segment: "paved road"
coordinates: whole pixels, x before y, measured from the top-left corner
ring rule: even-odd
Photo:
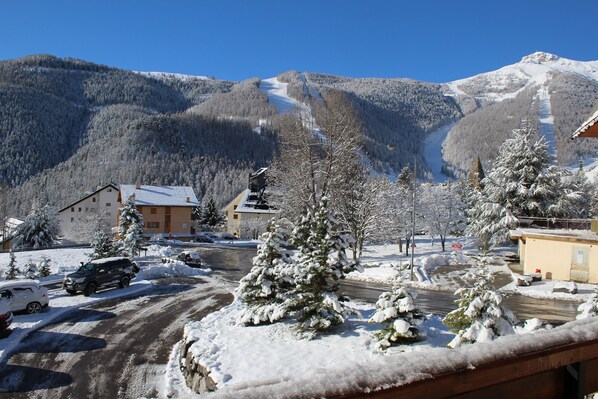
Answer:
[[[121,398],[155,397],[162,384],[164,368],[173,345],[181,339],[184,324],[192,320],[197,320],[229,303],[233,299],[228,290],[204,280],[191,278],[172,280],[164,280],[149,294],[133,298],[120,298],[75,311],[54,323],[33,333],[22,342],[0,373],[0,397],[21,398]]]
[[[255,254],[255,249],[230,248],[224,249],[206,245],[199,249],[205,261],[214,270],[214,275],[229,284],[214,283],[212,279],[181,278],[161,280],[152,291],[133,298],[120,298],[74,311],[50,325],[30,334],[16,350],[5,365],[0,365],[0,397],[18,398],[119,398],[156,397],[162,384],[164,368],[173,345],[181,339],[184,325],[190,320],[197,320],[229,303],[233,299],[226,286],[232,287],[251,269],[251,259]],[[515,296],[506,302],[520,318],[539,317],[550,320],[569,320],[575,317],[575,306],[556,301],[541,301]],[[454,308],[452,293],[433,291],[420,291],[417,302],[422,310],[433,313],[446,313]],[[388,286],[369,287],[367,283],[343,282],[342,289],[352,297],[373,302]]]

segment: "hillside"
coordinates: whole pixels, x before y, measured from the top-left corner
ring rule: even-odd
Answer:
[[[59,208],[107,182],[192,185],[200,198],[212,195],[221,206],[245,186],[248,172],[269,163],[276,150],[276,128],[282,100],[309,110],[310,101],[323,101],[331,91],[342,91],[357,109],[365,128],[364,156],[375,171],[392,174],[417,158],[419,178],[442,179],[442,174],[461,175],[479,154],[485,168],[489,168],[500,144],[524,122],[535,125],[550,143],[551,150],[560,165],[569,165],[598,156],[598,142],[587,140],[570,141],[569,136],[585,119],[598,98],[598,61],[579,62],[544,53],[533,53],[517,63],[491,72],[444,84],[422,82],[406,79],[349,78],[317,73],[289,71],[271,79],[252,78],[240,83],[171,73],[133,72],[73,59],[38,55],[0,62],[0,182],[12,188],[8,209],[15,217],[26,214],[34,197],[41,197]],[[395,145],[396,151],[387,150],[389,144]]]

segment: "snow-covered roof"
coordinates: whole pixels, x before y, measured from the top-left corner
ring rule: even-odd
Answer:
[[[11,238],[13,233],[18,226],[22,223],[23,223],[23,220],[18,219],[14,218],[8,218],[5,222],[4,229],[0,229],[0,243]],[[6,233],[6,237],[4,237],[3,232],[4,230]]]
[[[530,237],[535,237],[540,238],[544,237],[548,238],[568,240],[575,239],[579,240],[594,241],[598,242],[598,234],[588,230],[552,229],[554,230],[544,229],[522,228],[520,229],[512,230],[508,233],[512,239],[517,239],[525,236]]]
[[[248,189],[246,189],[242,192],[242,196],[238,206],[235,211],[235,213],[241,213],[264,214],[274,214],[278,213],[278,209],[267,208],[269,209],[264,209],[256,208],[257,201],[249,199],[251,193],[253,193]]]
[[[84,200],[107,188],[112,188],[117,191],[118,191],[118,187],[114,184],[111,183],[101,187],[94,191],[88,194],[74,202],[66,206],[58,211],[59,213],[64,211],[70,208]]]
[[[142,206],[181,206],[192,207],[199,206],[200,204],[192,188],[188,186],[153,186],[143,185],[139,186],[133,185],[120,185],[121,198],[124,201],[132,195],[135,195],[135,205]]]
[[[598,137],[598,109],[590,117],[590,118],[583,123],[575,132],[570,139],[574,139],[580,137]]]

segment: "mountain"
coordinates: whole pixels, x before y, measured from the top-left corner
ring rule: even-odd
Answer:
[[[401,79],[352,78],[316,73],[289,71],[270,79],[253,78],[242,82],[223,81],[208,77],[156,72],[134,72],[74,59],[38,55],[0,62],[0,183],[8,184],[11,191],[8,207],[14,216],[22,216],[28,212],[32,199],[38,196],[59,208],[107,182],[192,185],[200,198],[213,196],[221,206],[245,186],[248,172],[268,164],[276,152],[276,133],[278,116],[295,106],[309,113],[311,101],[324,101],[331,91],[342,91],[355,107],[363,122],[365,130],[364,154],[375,171],[391,174],[417,159],[419,178],[441,179],[466,172],[479,155],[485,169],[489,168],[500,144],[523,123],[535,125],[551,144],[551,150],[561,166],[598,156],[598,143],[589,140],[572,142],[567,138],[583,121],[598,98],[598,61],[577,62],[546,53],[534,53],[513,64],[495,71],[443,84]],[[390,143],[396,151],[387,150]]]

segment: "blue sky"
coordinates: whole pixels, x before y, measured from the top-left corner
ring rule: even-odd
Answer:
[[[595,19],[598,14],[598,0],[535,0],[467,1],[463,0],[373,1],[332,0],[306,1],[214,0],[210,1],[144,0],[42,0],[8,1],[0,3],[0,60],[9,59],[38,53],[77,58],[131,70],[174,72],[213,76],[219,79],[240,80],[252,77],[270,77],[290,69],[357,77],[403,77],[434,82],[446,82],[493,70],[518,61],[523,56],[539,50],[578,60],[598,60],[598,34],[595,30]]]

